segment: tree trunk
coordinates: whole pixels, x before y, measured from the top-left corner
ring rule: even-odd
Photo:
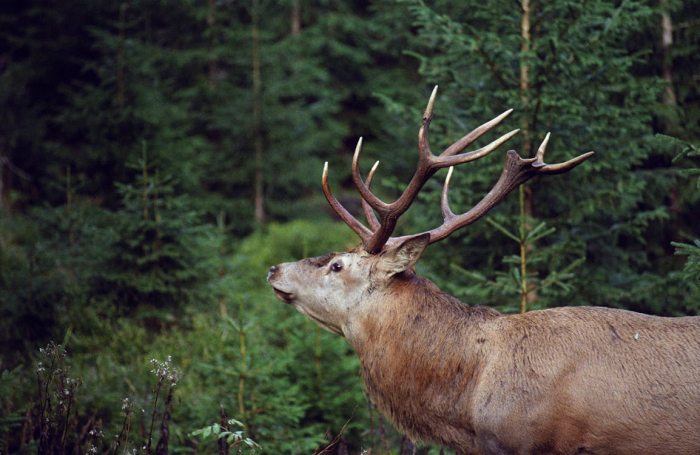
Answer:
[[[301,15],[300,0],[293,0],[292,4],[291,23],[291,35],[295,35],[299,33],[301,29]]]
[[[658,0],[662,8],[661,19],[661,40],[662,62],[662,76],[667,82],[662,98],[662,103],[668,107],[664,121],[664,132],[668,134],[675,134],[677,130],[679,123],[677,112],[674,108],[677,104],[677,99],[674,86],[672,49],[673,43],[673,26],[671,17],[666,8],[669,0]]]
[[[530,67],[529,56],[531,39],[530,28],[530,0],[522,0],[521,7],[521,42],[520,73],[520,96],[524,111],[521,124],[521,133],[523,137],[522,155],[529,158],[531,149],[530,140],[530,124],[531,122],[529,110],[530,95],[529,74]]]
[[[530,23],[531,11],[530,0],[521,0],[521,36],[520,79],[519,84],[523,113],[521,125],[521,133],[523,137],[521,153],[523,157],[529,158],[532,153],[531,131],[533,120],[531,102],[530,81],[529,77],[530,67],[531,35]],[[527,272],[525,264],[526,255],[532,252],[532,244],[527,247],[521,244],[521,274],[522,286],[521,313],[527,312],[527,304],[535,302],[540,298],[536,290],[528,290],[530,286],[527,281]],[[522,227],[527,230],[533,229],[528,220],[534,215],[533,205],[533,196],[531,188],[524,184],[519,186],[519,196]]]
[[[521,133],[523,137],[521,153],[524,158],[530,158],[532,149],[531,142],[531,127],[532,120],[530,103],[531,98],[529,78],[530,64],[529,52],[531,51],[530,10],[530,0],[522,0],[521,7],[521,37],[520,78],[519,85],[521,102],[523,107],[523,112],[521,124]],[[522,206],[525,216],[533,216],[532,203],[532,193],[522,184],[520,188],[521,194],[521,199],[524,203]]]
[[[663,78],[669,82],[664,93],[663,103],[669,105],[676,105],[676,97],[673,85],[673,78],[672,63],[671,48],[673,44],[673,27],[670,15],[667,11],[663,11],[661,15],[662,40],[661,45],[663,56]],[[666,6],[669,0],[660,0],[661,6]]]

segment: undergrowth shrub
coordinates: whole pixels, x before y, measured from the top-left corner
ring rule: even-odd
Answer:
[[[219,271],[209,277],[207,298],[184,307],[173,325],[155,331],[141,319],[107,312],[101,307],[83,307],[78,325],[63,324],[59,344],[52,344],[43,351],[24,352],[23,361],[11,370],[4,361],[0,378],[0,448],[3,453],[234,453],[289,454],[394,453],[392,447],[408,447],[364,397],[359,361],[346,340],[324,331],[285,304],[276,299],[266,283],[267,269],[274,264],[345,249],[358,241],[343,224],[299,221],[287,224],[273,224],[210,259],[205,269]],[[222,239],[215,236],[203,239],[210,251]],[[61,405],[59,398],[65,390],[70,391]],[[45,370],[37,377],[38,361]],[[435,448],[426,448],[424,453],[438,453]],[[177,380],[168,374],[177,370]],[[201,438],[209,427],[209,437]],[[37,379],[44,387],[37,390]]]

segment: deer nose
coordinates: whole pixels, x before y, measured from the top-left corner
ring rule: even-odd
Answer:
[[[268,280],[273,276],[276,274],[279,269],[280,268],[276,265],[274,265],[269,269],[267,277]]]

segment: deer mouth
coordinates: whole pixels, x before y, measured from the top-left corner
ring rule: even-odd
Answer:
[[[294,299],[294,295],[291,293],[285,292],[273,286],[273,290],[276,297],[280,300],[284,302],[289,304],[290,302],[291,304]]]

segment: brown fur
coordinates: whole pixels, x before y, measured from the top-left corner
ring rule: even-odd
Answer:
[[[370,396],[400,429],[413,437],[432,440],[456,449],[460,453],[502,453],[687,454],[700,452],[700,318],[662,318],[603,308],[561,308],[505,317],[487,308],[466,306],[440,291],[431,283],[415,275],[403,278],[390,288],[393,296],[383,317],[363,320],[369,341],[357,343],[356,350],[362,362],[365,383]]]
[[[370,398],[400,430],[413,438],[434,441],[465,454],[700,454],[700,317],[662,318],[613,309],[586,307],[560,308],[507,316],[485,307],[470,307],[443,293],[431,282],[414,274],[410,269],[383,281],[375,277],[381,272],[381,258],[357,258],[362,252],[354,251],[350,259],[338,255],[323,257],[324,268],[339,260],[346,269],[336,275],[348,280],[348,288],[355,289],[365,272],[367,281],[374,281],[356,302],[349,297],[327,315],[297,296],[296,280],[312,287],[314,281],[337,276],[321,268],[317,277],[311,275],[315,263],[284,264],[271,269],[269,281],[276,289],[283,288],[284,298],[321,325],[346,337],[361,360],[364,381]],[[330,305],[328,296],[323,298],[320,306]]]

